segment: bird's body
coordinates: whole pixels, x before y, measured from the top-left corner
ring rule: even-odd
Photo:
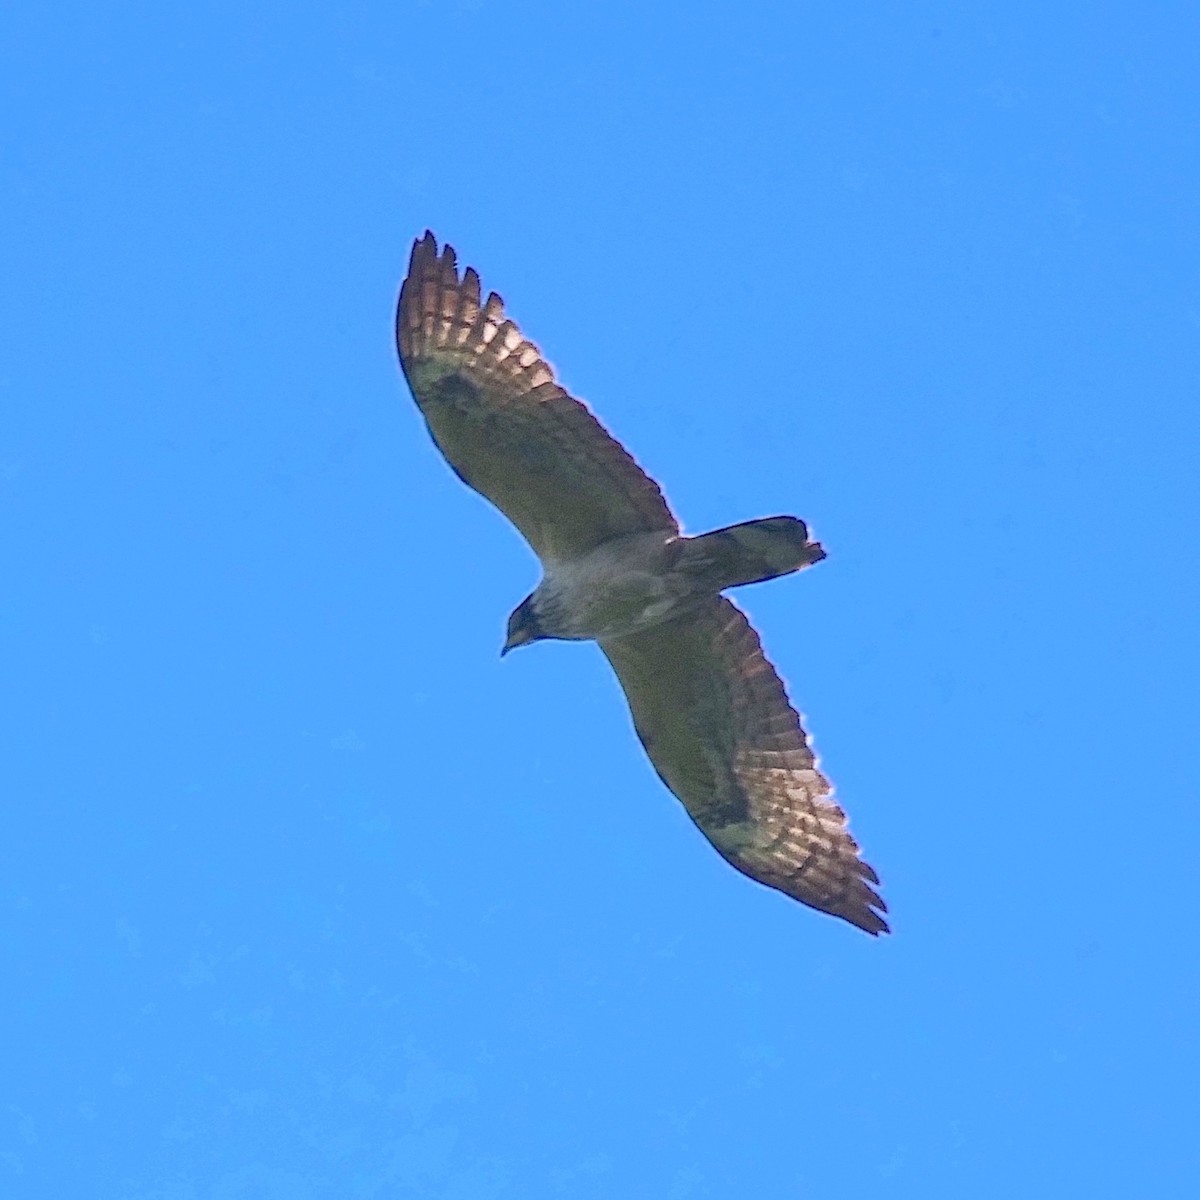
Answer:
[[[543,636],[566,640],[598,640],[621,637],[660,623],[696,604],[697,597],[688,577],[676,568],[683,542],[679,536],[655,532],[625,535],[605,542],[579,558],[547,563],[541,581],[531,595],[531,606]]]
[[[521,531],[541,560],[544,577],[510,617],[505,650],[546,638],[596,641],[614,668],[630,707],[636,731],[657,772],[721,855],[750,877],[874,934],[887,931],[875,873],[861,858],[779,679],[745,617],[722,593],[725,589],[790,574],[821,560],[825,553],[795,516],[763,517],[693,537],[683,535],[659,488],[580,403],[565,392],[537,348],[506,317],[499,295],[482,299],[478,275],[469,267],[460,277],[454,252],[428,234],[416,242],[397,311],[397,335],[401,364],[435,442],[460,480],[495,503]]]
[[[793,572],[824,557],[820,546],[808,540],[806,526],[796,518],[772,517],[694,537],[663,531],[622,535],[604,541],[578,557],[545,561],[543,579],[528,599],[542,637],[569,640],[608,640],[633,634],[680,616],[729,588]]]

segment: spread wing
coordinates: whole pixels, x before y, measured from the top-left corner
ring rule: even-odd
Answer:
[[[872,934],[887,932],[885,903],[871,886],[879,882],[874,870],[861,859],[841,808],[831,800],[831,784],[818,770],[798,715],[789,703],[780,678],[764,656],[758,636],[743,615],[729,600],[718,596],[697,611],[631,636],[600,642],[628,699],[636,730],[657,772],[721,855],[746,875],[820,910],[842,918]]]
[[[494,292],[482,303],[479,276],[471,267],[459,277],[454,249],[446,245],[440,254],[434,236],[428,232],[413,247],[409,270],[401,289],[397,317],[397,341],[402,368],[435,442],[461,480],[495,504],[517,527],[543,561],[574,558],[613,536],[658,530],[679,531],[659,488],[583,406],[556,383],[552,367],[504,314],[503,300]]]

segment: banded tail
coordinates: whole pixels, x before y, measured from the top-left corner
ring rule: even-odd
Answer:
[[[679,569],[702,580],[716,591],[767,580],[795,572],[827,557],[820,543],[809,541],[807,526],[798,517],[776,516],[736,524],[684,540]]]

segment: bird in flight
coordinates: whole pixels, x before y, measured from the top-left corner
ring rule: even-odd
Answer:
[[[398,302],[397,339],[401,367],[435,443],[458,478],[493,503],[520,531],[541,561],[543,579],[510,616],[503,653],[542,639],[594,640],[609,660],[627,699],[636,732],[658,775],[719,853],[743,874],[875,935],[888,931],[877,875],[861,856],[781,682],[744,614],[721,593],[730,588],[791,574],[826,557],[798,517],[778,516],[749,521],[697,536],[684,536],[658,486],[583,405],[562,387],[539,349],[507,318],[500,295],[483,296],[477,271],[458,269],[455,251],[428,232],[415,242]]]

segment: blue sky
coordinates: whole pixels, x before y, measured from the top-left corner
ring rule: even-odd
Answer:
[[[8,5],[0,16],[0,510],[5,827],[0,853],[0,1195],[175,1200],[839,1197],[1192,1196],[1197,1183],[1197,950],[1192,907],[1197,836],[1196,401],[1200,385],[1199,120],[1195,6],[443,3]],[[659,480],[690,530],[782,511],[804,516],[831,556],[805,575],[740,593],[807,722],[892,908],[895,935],[877,942],[742,879],[713,854],[644,761],[613,678],[593,646],[539,645],[499,663],[505,617],[537,579],[534,557],[500,516],[454,480],[428,440],[393,359],[391,313],[412,238],[428,226],[459,248],[578,393]]]

